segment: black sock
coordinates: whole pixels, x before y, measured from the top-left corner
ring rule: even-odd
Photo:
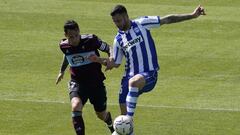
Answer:
[[[112,134],[114,131],[112,120],[111,114],[112,113],[108,112],[106,117],[105,122],[106,123],[108,127]]]
[[[78,111],[74,111],[73,113],[72,111],[72,120],[74,128],[76,132],[76,135],[85,135],[85,127],[84,122],[82,116],[82,112]]]

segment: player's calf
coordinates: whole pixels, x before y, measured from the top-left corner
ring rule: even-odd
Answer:
[[[75,131],[77,135],[85,135],[85,128],[84,121],[82,117],[82,112],[80,111],[73,111],[72,114],[72,121]]]
[[[85,126],[84,121],[82,115],[82,106],[81,99],[78,97],[74,97],[71,99],[72,113],[72,121],[74,129],[75,129],[76,135],[85,135]]]
[[[137,87],[129,87],[129,91],[126,99],[127,113],[128,116],[133,117],[136,107],[137,101],[139,95],[138,93],[139,91]]]
[[[112,120],[111,113],[109,112],[104,111],[102,112],[96,112],[97,115],[99,119],[103,120],[107,125],[111,133],[115,132],[114,131]]]
[[[111,133],[115,132],[114,131],[112,119],[111,114],[110,112],[107,112],[107,115],[104,121],[107,125]]]

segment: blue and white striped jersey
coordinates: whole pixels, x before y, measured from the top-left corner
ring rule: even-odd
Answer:
[[[151,35],[150,30],[151,28],[160,27],[160,17],[158,16],[146,16],[131,21],[131,28],[127,31],[121,31],[119,30],[114,40],[114,59],[116,64],[121,64],[123,56],[125,56],[126,57],[125,74],[124,76],[131,76],[135,75],[139,73],[151,71],[156,70],[160,69],[159,68],[156,51],[154,42]]]

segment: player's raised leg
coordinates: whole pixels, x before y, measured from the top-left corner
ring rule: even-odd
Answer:
[[[148,92],[152,90],[155,86],[157,81],[158,73],[157,71],[151,71],[149,72],[144,72],[136,75],[129,80],[129,85],[128,89],[129,89],[126,100],[127,108],[127,115],[132,117],[134,114],[136,107],[138,97],[140,94]]]
[[[128,89],[129,89],[126,100],[127,110],[127,114],[128,116],[133,117],[136,107],[137,102],[139,95],[139,90],[140,90],[144,87],[145,83],[145,77],[140,74],[138,74],[134,76],[130,79],[129,78],[129,82],[128,86],[129,85]]]

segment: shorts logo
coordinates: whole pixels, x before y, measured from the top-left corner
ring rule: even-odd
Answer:
[[[68,84],[68,89],[71,91],[75,91],[78,90],[74,88],[78,88],[78,84],[76,82],[70,81]]]

